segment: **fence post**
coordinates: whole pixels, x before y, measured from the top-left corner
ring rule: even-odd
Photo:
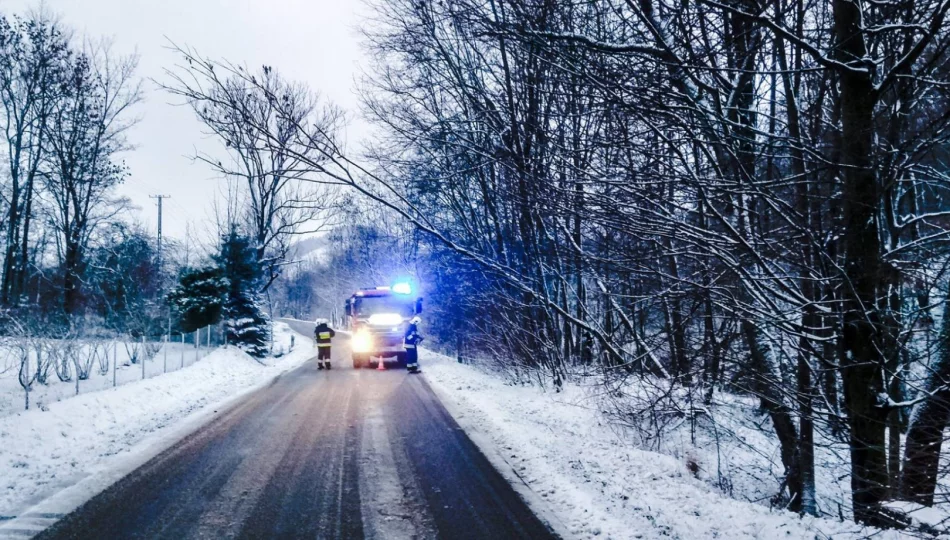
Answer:
[[[183,369],[184,365],[185,351],[185,337],[184,332],[181,332],[181,358],[180,369]]]
[[[117,353],[117,340],[114,341],[113,354],[112,371],[113,387],[116,388],[116,375]]]
[[[207,332],[206,341],[207,347],[210,351],[211,345],[211,333],[212,327],[209,325],[207,328]]]
[[[145,347],[146,349],[145,343],[146,339],[144,333],[141,339],[141,348],[140,352],[141,356],[142,376],[143,381],[146,377],[145,360]]]
[[[197,362],[199,358],[200,340],[200,328],[196,329],[195,336],[195,362]]]
[[[168,354],[167,356],[169,341],[169,336],[163,336],[163,373],[167,373],[167,360]]]

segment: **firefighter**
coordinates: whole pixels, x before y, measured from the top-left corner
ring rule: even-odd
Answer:
[[[330,328],[326,319],[317,319],[315,322],[316,326],[314,332],[314,337],[318,352],[317,361],[318,359],[318,369],[322,371],[325,367],[327,370],[331,369],[331,340],[335,335],[335,331]]]
[[[406,356],[407,370],[411,373],[419,373],[418,356],[417,346],[424,338],[418,332],[418,325],[421,321],[420,317],[416,316],[411,319],[406,331],[404,343],[406,351]]]

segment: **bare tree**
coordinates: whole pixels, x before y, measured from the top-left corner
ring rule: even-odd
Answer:
[[[56,231],[63,272],[63,309],[68,316],[80,308],[82,275],[86,247],[97,226],[121,213],[123,205],[112,196],[112,190],[126,175],[125,165],[117,161],[117,154],[129,148],[125,137],[127,130],[137,122],[130,110],[141,98],[141,86],[134,74],[137,63],[136,57],[116,58],[107,43],[87,43],[83,53],[76,56],[69,66],[64,98],[57,101],[53,109],[51,123],[55,126],[49,137],[50,168],[44,175],[44,186],[50,202],[49,220]]]
[[[303,125],[315,133],[331,133],[338,129],[342,117],[337,110],[322,103],[319,97],[302,84],[287,81],[272,67],[264,66],[255,73],[235,64],[216,71],[213,64],[199,57],[190,49],[175,47],[185,63],[167,72],[170,81],[162,86],[169,92],[184,99],[207,129],[220,140],[227,154],[225,160],[206,154],[197,154],[197,159],[206,163],[228,180],[240,182],[243,188],[235,193],[241,203],[237,219],[256,243],[257,258],[265,273],[261,291],[266,291],[280,274],[281,268],[286,262],[289,247],[295,237],[320,232],[331,218],[340,198],[333,184],[321,182],[319,173],[325,149],[311,147],[314,139],[311,133],[298,132]]]
[[[44,12],[21,18],[16,16],[0,19],[0,105],[4,110],[3,129],[9,182],[3,192],[6,209],[5,245],[0,283],[0,301],[7,306],[19,301],[26,280],[28,259],[28,247],[35,209],[36,184],[45,158],[46,142],[50,129],[49,120],[55,102],[62,97],[61,90],[70,53],[68,35],[53,17]]]

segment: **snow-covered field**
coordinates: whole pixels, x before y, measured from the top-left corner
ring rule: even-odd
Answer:
[[[217,349],[202,360],[177,371],[48,404],[44,410],[37,408],[0,417],[0,515],[7,518],[18,515],[34,504],[70,487],[86,485],[83,492],[72,497],[77,503],[101,490],[196,427],[218,408],[267,383],[280,373],[298,366],[312,355],[312,342],[297,335],[295,349],[282,357],[259,362],[234,347]],[[292,331],[284,324],[278,322],[275,326],[275,348],[288,349]]]
[[[901,538],[898,532],[863,529],[851,522],[829,519],[801,518],[795,514],[729,498],[687,468],[688,459],[637,449],[617,426],[608,425],[586,390],[570,385],[561,393],[546,392],[534,386],[515,386],[498,377],[432,352],[423,351],[421,361],[426,377],[459,422],[491,458],[503,461],[498,468],[514,483],[524,482],[537,497],[533,504],[570,536],[582,538],[723,538],[727,539],[816,538]]]

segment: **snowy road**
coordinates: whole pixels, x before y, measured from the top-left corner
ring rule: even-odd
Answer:
[[[42,538],[209,538],[232,537],[261,538],[292,537],[329,538],[549,538],[553,536],[449,416],[422,377],[410,376],[401,370],[351,370],[345,336],[335,339],[333,372],[318,371],[311,361],[256,393],[96,497],[43,533]]]

